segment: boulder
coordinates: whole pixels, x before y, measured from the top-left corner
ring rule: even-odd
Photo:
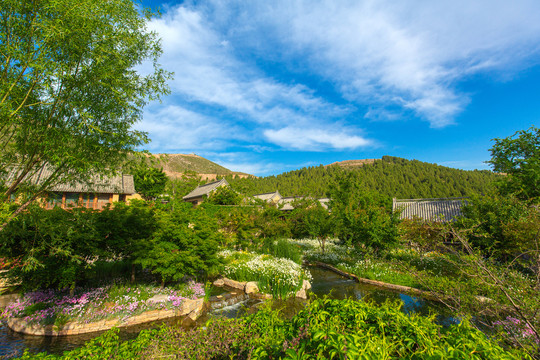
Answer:
[[[245,283],[236,281],[230,279],[224,278],[223,281],[224,281],[224,285],[230,287],[238,289],[244,291],[245,287]]]
[[[203,310],[204,304],[204,299],[200,298],[202,299],[193,300],[193,310],[189,313],[188,317],[192,320],[195,321],[201,314]]]
[[[183,302],[179,310],[179,315],[187,315],[197,309],[202,308],[205,299],[201,298],[200,299],[192,300],[188,299]]]
[[[307,298],[306,290],[302,289],[300,289],[296,294],[296,298],[304,299],[308,299]]]
[[[311,285],[310,282],[304,279],[303,282],[302,289],[306,291],[310,290],[311,289]]]
[[[224,285],[224,280],[222,279],[218,279],[214,281],[213,285],[219,287],[225,286]]]
[[[258,286],[256,282],[247,282],[245,286],[245,293],[248,294],[255,293],[259,292],[259,290]]]

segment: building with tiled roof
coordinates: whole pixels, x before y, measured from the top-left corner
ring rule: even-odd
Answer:
[[[393,212],[399,212],[399,219],[418,219],[431,222],[446,222],[453,221],[457,218],[462,216],[462,207],[466,202],[466,198],[460,197],[462,198],[445,198],[423,199],[393,199]]]
[[[67,208],[81,206],[99,210],[111,203],[121,201],[128,201],[132,199],[140,199],[140,196],[136,193],[133,176],[128,174],[119,174],[107,176],[95,175],[85,181],[72,180],[70,181],[59,181],[46,190],[46,194],[39,198],[38,202],[47,209],[51,209],[57,206],[63,208]],[[51,168],[45,166],[40,169],[23,180],[23,182],[38,187],[50,178],[53,174]],[[7,174],[3,180],[6,185],[12,182],[20,173],[19,169],[13,168]]]
[[[279,192],[279,191],[276,190],[275,192],[253,195],[252,198],[262,200],[269,203],[277,204],[282,198],[282,197]]]
[[[203,202],[205,198],[206,198],[214,191],[218,188],[222,186],[229,186],[229,183],[224,179],[219,180],[199,186],[192,191],[188,194],[183,197],[183,201],[190,202],[195,205],[198,205]]]

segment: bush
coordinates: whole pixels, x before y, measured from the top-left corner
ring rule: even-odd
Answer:
[[[216,272],[219,265],[216,253],[222,237],[218,231],[217,221],[209,216],[203,208],[194,208],[188,203],[182,203],[175,207],[174,211],[157,210],[156,215],[158,227],[153,237],[148,243],[147,247],[137,253],[135,262],[161,276],[163,282],[182,279],[185,275],[205,280],[209,273]]]

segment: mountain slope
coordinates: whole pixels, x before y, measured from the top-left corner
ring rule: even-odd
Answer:
[[[474,193],[481,193],[486,192],[492,182],[498,175],[486,170],[466,171],[413,160],[409,160],[385,155],[382,159],[357,160],[340,162],[325,166],[310,167],[284,173],[279,175],[260,178],[236,179],[226,177],[233,188],[245,194],[250,195],[278,190],[284,196],[310,195],[316,197],[326,196],[330,188],[340,176],[347,172],[356,172],[366,190],[373,190],[390,197],[403,198],[427,198],[468,196]]]
[[[194,154],[154,154],[151,156],[160,161],[152,165],[158,167],[163,167],[164,172],[171,178],[180,178],[184,172],[195,172],[204,180],[213,180],[219,177],[228,176],[248,177],[252,175],[244,173],[232,171],[220,165],[202,157]]]

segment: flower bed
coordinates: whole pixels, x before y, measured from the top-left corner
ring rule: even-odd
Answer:
[[[61,329],[67,322],[90,323],[102,320],[116,318],[122,320],[152,310],[173,310],[179,308],[186,299],[196,299],[204,296],[204,288],[202,284],[193,282],[188,284],[182,289],[161,288],[154,286],[123,286],[113,285],[91,289],[77,288],[71,296],[67,290],[61,291],[50,290],[38,291],[25,294],[22,298],[6,307],[1,314],[2,318],[16,318],[23,319],[26,323],[44,326],[53,325]]]
[[[282,299],[293,295],[302,287],[304,279],[311,280],[311,274],[303,269],[300,265],[291,260],[283,258],[277,258],[270,255],[259,255],[243,252],[224,251],[219,254],[228,263],[224,270],[224,275],[232,279],[245,282],[254,281],[258,283],[259,290],[265,293],[274,295],[273,297]]]

